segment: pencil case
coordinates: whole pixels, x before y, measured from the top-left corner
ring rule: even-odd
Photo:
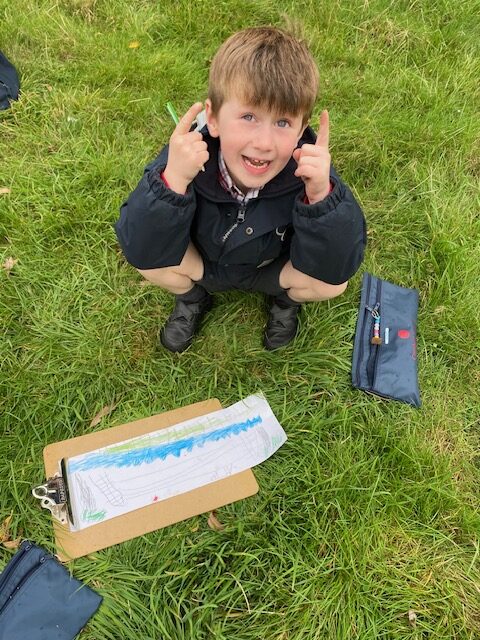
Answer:
[[[24,541],[0,575],[0,640],[73,640],[97,610],[102,600],[101,596],[75,578],[51,555],[43,549],[29,541]]]
[[[417,407],[421,405],[418,380],[416,340],[418,307],[418,290],[401,287],[365,272],[363,276],[361,298],[356,328],[352,364],[352,383],[354,387],[386,398],[402,401]]]

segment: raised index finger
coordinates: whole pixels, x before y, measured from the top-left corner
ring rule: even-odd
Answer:
[[[203,103],[197,102],[191,106],[185,114],[180,119],[175,129],[174,133],[179,134],[185,134],[189,132],[193,122],[196,118],[199,113],[203,110]]]
[[[316,141],[316,146],[320,146],[328,150],[329,144],[329,115],[327,110],[323,110],[320,116],[319,124],[319,128]]]

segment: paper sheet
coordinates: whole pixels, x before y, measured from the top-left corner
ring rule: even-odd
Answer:
[[[80,530],[153,503],[169,498],[245,470],[262,462],[273,454],[288,439],[263,395],[253,395],[229,407],[158,431],[67,459],[66,466],[74,524],[73,530]]]

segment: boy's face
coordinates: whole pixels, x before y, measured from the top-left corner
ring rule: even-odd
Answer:
[[[208,128],[211,135],[220,139],[220,145],[224,159],[230,174],[236,186],[245,192],[249,189],[262,187],[276,176],[287,164],[303,132],[302,115],[292,116],[275,114],[262,107],[254,107],[235,97],[231,97],[223,103],[216,115],[212,113],[210,100],[206,100],[206,111]]]

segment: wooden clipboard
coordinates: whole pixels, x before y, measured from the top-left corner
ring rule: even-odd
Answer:
[[[251,469],[242,472],[191,491],[136,510],[77,532],[71,532],[68,528],[53,518],[57,554],[61,561],[66,561],[83,556],[144,534],[251,496],[258,492],[258,485]],[[189,419],[222,409],[219,399],[211,399],[167,412],[86,435],[50,444],[45,447],[43,452],[46,475],[47,479],[58,472],[60,459],[70,457],[167,427]]]

